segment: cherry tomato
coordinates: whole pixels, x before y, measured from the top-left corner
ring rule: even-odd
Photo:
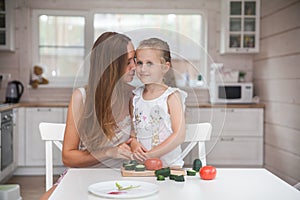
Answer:
[[[206,180],[211,180],[215,178],[216,176],[216,172],[217,174],[216,168],[212,166],[203,166],[200,170],[199,172],[201,179]]]
[[[162,166],[162,161],[158,158],[151,158],[147,159],[144,163],[144,164],[147,170],[156,170],[161,169],[163,165]]]

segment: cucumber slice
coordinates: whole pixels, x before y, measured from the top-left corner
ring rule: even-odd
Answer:
[[[137,160],[132,160],[128,163],[132,164],[136,165],[135,166],[139,164]]]
[[[178,182],[184,182],[185,180],[183,175],[178,175],[176,176],[175,177],[175,181]]]
[[[188,170],[187,171],[187,176],[195,176],[196,175],[196,171],[191,169],[190,169]]]
[[[135,165],[133,164],[128,164],[124,166],[124,169],[127,170],[134,170],[135,169]]]
[[[145,165],[139,164],[135,166],[135,171],[145,171]]]
[[[157,177],[157,181],[164,181],[165,179],[166,178],[162,175],[158,175]]]
[[[178,175],[170,174],[169,178],[171,179],[169,180],[175,180],[175,177]]]
[[[170,168],[168,167],[164,168],[158,170],[155,170],[155,174],[156,176],[161,175],[163,175],[165,177],[169,177],[170,173]]]

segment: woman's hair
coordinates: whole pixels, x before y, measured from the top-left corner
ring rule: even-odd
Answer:
[[[116,120],[114,116],[118,116],[118,111],[120,114],[124,102],[122,102],[124,93],[122,90],[122,76],[126,73],[126,69],[128,62],[128,52],[127,47],[131,39],[124,35],[114,32],[105,32],[95,42],[92,48],[90,56],[90,70],[88,84],[86,87],[86,100],[80,117],[78,130],[81,139],[89,151],[93,151],[102,146],[105,142],[109,142],[115,135],[115,130],[118,129]]]
[[[135,50],[137,51],[141,49],[150,49],[159,50],[161,53],[161,59],[162,63],[169,62],[170,62],[171,65],[171,58],[170,49],[168,43],[158,38],[151,38],[141,41],[137,49]]]

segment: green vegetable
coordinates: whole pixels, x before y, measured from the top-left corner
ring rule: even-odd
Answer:
[[[168,167],[164,168],[158,170],[155,170],[155,175],[157,176],[161,175],[165,177],[169,177],[170,175],[170,168]]]
[[[193,163],[193,170],[196,170],[194,171],[199,172],[200,168],[202,167],[202,163],[200,159],[195,159]]]
[[[139,164],[135,166],[135,171],[145,171],[145,165]]]
[[[127,187],[124,187],[120,185],[120,184],[116,182],[115,184],[119,191],[120,190],[127,190],[140,187],[140,185],[135,186],[131,185]]]
[[[124,166],[130,164],[130,161],[124,161],[123,163],[123,167],[126,167]]]
[[[175,177],[175,181],[178,182],[184,182],[185,180],[183,175],[176,175]]]
[[[125,170],[134,170],[135,169],[135,165],[133,164],[126,164],[124,167]]]
[[[169,180],[175,180],[175,177],[178,175],[170,174],[169,178],[171,179]]]
[[[130,164],[134,164],[135,166],[139,164],[137,161],[138,160],[132,160],[128,163]]]
[[[191,176],[196,176],[196,172],[197,173],[195,170],[191,169],[190,169],[186,171],[186,175]]]
[[[165,179],[166,178],[162,175],[158,175],[157,178],[158,181],[164,181]]]

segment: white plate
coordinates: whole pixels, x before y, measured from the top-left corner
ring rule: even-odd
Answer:
[[[146,182],[138,181],[123,181],[119,180],[121,181],[111,181],[101,182],[93,184],[88,187],[88,191],[95,195],[102,197],[113,198],[123,199],[132,198],[137,198],[151,195],[157,192],[158,190],[158,186],[154,184]],[[126,190],[125,190],[120,191],[125,193],[115,194],[110,194],[110,192],[118,192],[118,190],[116,186],[116,182],[122,186],[124,187],[133,186],[139,186],[139,187]]]

